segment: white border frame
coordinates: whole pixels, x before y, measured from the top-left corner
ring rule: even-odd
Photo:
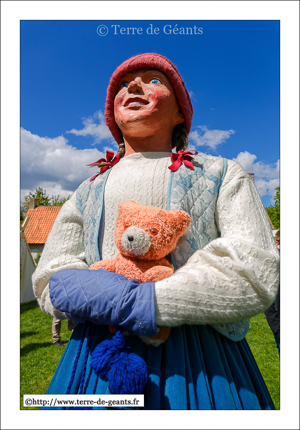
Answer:
[[[299,236],[299,179],[299,1],[178,1],[172,2],[72,1],[1,1],[1,125],[2,155],[1,159],[2,233],[1,249],[2,253],[1,329],[2,355],[1,359],[2,429],[50,429],[57,426],[68,429],[92,428],[155,428],[219,428],[238,429],[265,428],[280,429],[284,428],[299,429],[299,272],[299,251],[297,240]],[[222,411],[169,412],[161,411],[117,411],[112,413],[91,411],[23,411],[19,411],[19,376],[18,371],[19,349],[18,334],[19,282],[17,245],[19,241],[19,184],[17,154],[19,147],[19,114],[20,110],[19,91],[20,64],[19,59],[20,20],[55,20],[59,19],[74,20],[94,20],[97,15],[103,20],[143,20],[145,16],[147,10],[147,20],[156,20],[158,11],[160,19],[171,20],[245,20],[280,20],[281,42],[281,180],[282,235],[281,246],[282,275],[281,280],[282,304],[281,309],[288,309],[288,313],[284,312],[282,321],[281,368],[281,410],[268,412],[253,411],[232,412]]]

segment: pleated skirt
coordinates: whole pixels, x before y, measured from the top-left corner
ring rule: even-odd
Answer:
[[[131,347],[132,351],[142,357],[148,365],[149,378],[144,390],[144,410],[271,410],[275,408],[264,381],[249,347],[246,339],[236,342],[229,340],[209,326],[197,326],[186,325],[173,328],[167,341],[158,347],[147,345],[136,336],[126,336],[126,343]],[[96,346],[101,342],[112,337],[107,327],[92,325],[79,324],[74,331],[66,347],[63,355],[48,389],[47,394],[66,394],[68,389],[69,394],[110,394],[108,383],[100,379],[90,366],[91,354]],[[126,407],[113,408],[107,407],[93,407],[90,409],[126,409]],[[127,408],[133,410],[139,408]]]

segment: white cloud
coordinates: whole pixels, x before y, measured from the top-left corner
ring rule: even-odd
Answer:
[[[88,169],[87,165],[96,161],[100,158],[104,157],[104,153],[95,148],[92,148],[80,150],[68,144],[68,140],[62,136],[53,138],[37,136],[22,128],[21,133],[21,198],[30,191],[34,191],[36,187],[41,187],[47,190],[50,195],[59,195],[62,197],[66,197],[72,193],[78,186],[83,181],[97,172],[97,168]]]
[[[196,96],[195,98],[195,93],[192,91],[188,91],[188,93],[190,97],[191,100],[197,101]]]
[[[275,179],[269,180],[258,178],[259,179],[255,179],[255,184],[258,191],[261,197],[267,195],[269,195],[273,197],[275,196],[275,188],[279,186],[279,178]]]
[[[196,150],[196,146],[192,144],[189,142],[189,144],[187,150]],[[176,148],[174,148],[173,152],[176,152]]]
[[[214,150],[215,150],[217,146],[226,141],[231,135],[235,133],[235,130],[229,129],[231,130],[219,130],[215,129],[213,130],[209,130],[206,125],[200,125],[193,131],[189,135],[189,139],[193,141],[196,146],[207,146]]]
[[[83,118],[82,121],[84,128],[80,130],[72,129],[66,133],[71,133],[77,136],[85,136],[89,135],[94,137],[94,144],[99,143],[105,139],[113,139],[109,129],[106,124],[104,116],[100,109],[91,116],[87,118]]]
[[[279,178],[279,160],[273,164],[267,164],[260,161],[255,162],[257,156],[248,152],[249,151],[243,151],[245,152],[240,152],[234,160],[238,162],[244,169],[248,173],[254,173],[254,178],[256,187],[261,197],[267,195],[274,197],[275,193],[275,188],[280,185]]]

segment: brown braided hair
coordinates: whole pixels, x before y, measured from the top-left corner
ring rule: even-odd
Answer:
[[[119,144],[119,149],[115,156],[114,157],[115,159],[118,155],[121,158],[123,158],[125,154],[125,145],[123,142]],[[93,166],[91,167],[102,167],[107,165],[107,163],[106,161],[102,161],[98,163],[93,163]]]
[[[124,142],[123,142],[119,144],[119,149],[116,155],[116,158],[118,155],[121,159],[122,158],[125,156],[125,146]]]
[[[187,149],[189,144],[188,137],[188,133],[185,122],[184,123],[178,124],[175,127],[173,131],[172,138],[172,145],[173,149],[175,146],[177,152],[181,150],[185,150]]]

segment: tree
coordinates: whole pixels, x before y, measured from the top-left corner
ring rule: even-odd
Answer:
[[[274,199],[275,202],[273,206],[270,206],[266,208],[266,210],[272,222],[275,229],[280,229],[280,187],[278,187],[274,189],[276,190],[276,191]]]
[[[36,198],[37,200],[37,206],[43,205],[44,206],[49,206],[51,203],[51,198],[46,194],[46,190],[40,187],[39,187],[35,189],[34,193],[30,192],[29,194],[25,196],[25,201],[23,205],[23,206],[26,211],[29,209],[30,201],[31,198]]]
[[[54,206],[62,206],[68,199],[69,201],[70,196],[69,196],[66,198],[59,197],[61,196],[59,195],[55,196],[52,196],[51,199],[51,205]]]
[[[20,221],[21,225],[23,221],[25,217],[24,207],[23,209],[22,205],[20,205]]]
[[[46,190],[40,187],[37,187],[33,193],[31,192],[23,198],[26,199],[20,209],[20,219],[25,218],[26,213],[29,208],[31,198],[35,198],[37,201],[37,206],[43,205],[44,206],[62,206],[68,199],[69,201],[70,195],[66,198],[60,197],[59,195],[55,196],[50,196],[46,194]]]

